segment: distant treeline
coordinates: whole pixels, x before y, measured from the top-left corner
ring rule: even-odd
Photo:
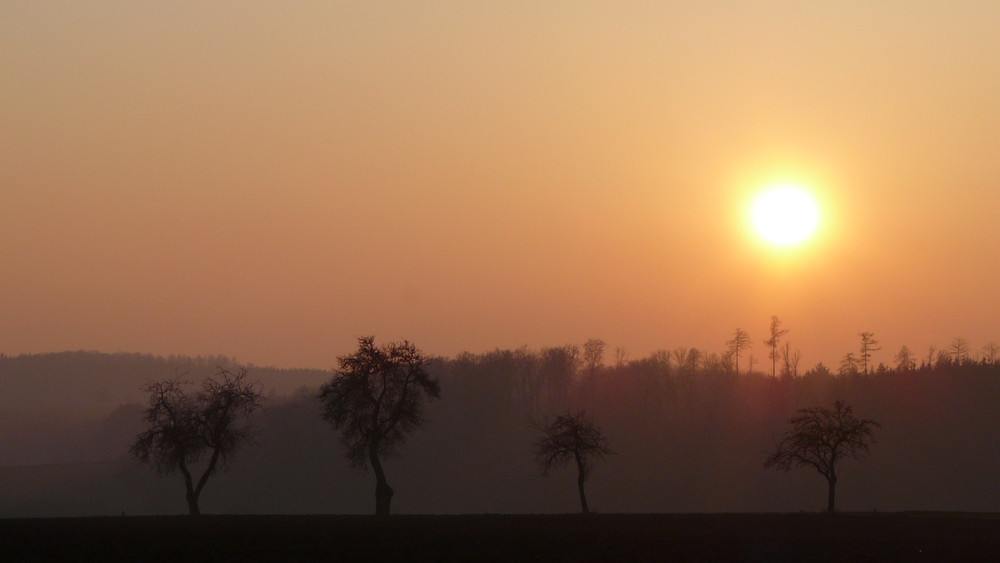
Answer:
[[[225,367],[239,365],[238,360],[224,356],[205,356],[191,357],[179,355],[159,356],[135,353],[121,353],[109,354],[90,351],[70,351],[57,353],[9,356],[0,354],[0,411],[57,411],[71,413],[106,413],[110,409],[125,403],[146,401],[142,388],[146,383],[172,377],[180,377],[195,381],[213,373],[218,366]],[[276,368],[255,366],[247,365],[269,393],[289,395],[302,386],[315,386],[328,377],[330,372],[322,370]]]
[[[593,510],[608,512],[768,511],[821,510],[824,504],[822,480],[805,472],[782,474],[763,470],[764,457],[785,431],[787,419],[798,409],[842,400],[882,424],[868,458],[846,465],[837,503],[844,510],[1000,510],[1000,434],[1000,363],[986,355],[932,354],[933,360],[857,369],[780,370],[775,378],[756,367],[751,373],[718,355],[679,348],[631,360],[621,352],[610,354],[592,341],[581,346],[504,350],[431,359],[429,370],[441,383],[441,399],[427,406],[428,423],[415,433],[390,465],[395,490],[394,511],[411,513],[572,512],[578,509],[570,473],[542,478],[532,460],[535,425],[544,417],[570,409],[585,410],[603,430],[614,453],[597,467],[587,487]],[[34,471],[7,468],[0,480],[0,516],[185,512],[179,485],[126,458],[129,443],[142,428],[142,383],[191,371],[193,380],[213,367],[209,361],[195,374],[194,361],[173,362],[146,356],[76,353],[0,359],[0,400],[24,406],[35,396],[60,393],[64,384],[74,392],[50,403],[48,416],[59,418],[60,405],[124,399],[88,420],[63,416],[65,424],[13,422],[25,409],[4,409],[4,426],[21,428],[18,436],[0,441],[0,465],[11,465],[8,447],[23,447],[27,438],[40,447],[48,440],[79,443],[72,460],[101,462]],[[318,385],[333,375],[323,370],[271,370],[253,367],[248,374],[264,382],[279,381],[283,391],[271,395],[257,421],[257,447],[244,451],[230,473],[221,474],[203,496],[205,512],[264,513],[369,513],[372,479],[351,469],[330,427],[319,417]],[[128,367],[150,367],[139,375]]]

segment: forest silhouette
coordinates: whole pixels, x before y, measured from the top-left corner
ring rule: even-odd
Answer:
[[[611,355],[592,341],[581,347],[518,348],[429,358],[424,369],[440,386],[440,399],[426,405],[426,421],[386,465],[393,477],[393,513],[542,513],[578,511],[579,503],[571,471],[559,471],[544,479],[534,459],[539,426],[550,416],[583,410],[598,425],[614,453],[595,467],[586,484],[591,509],[598,512],[819,511],[825,507],[825,486],[815,473],[767,471],[763,462],[787,430],[789,420],[800,409],[845,402],[861,416],[880,422],[876,443],[866,457],[843,465],[836,507],[846,511],[948,510],[995,511],[1000,505],[1000,484],[994,476],[1000,460],[995,429],[1000,421],[1000,361],[987,353],[975,358],[966,342],[919,360],[908,354],[894,366],[844,363],[836,373],[821,364],[801,371],[788,360],[737,369],[724,355],[682,347],[630,360],[621,350]],[[184,513],[184,493],[176,479],[163,479],[128,456],[128,447],[143,429],[144,385],[181,374],[193,381],[237,362],[224,358],[159,358],[145,355],[76,352],[0,358],[0,414],[5,422],[0,439],[0,516]],[[248,379],[260,382],[266,396],[263,410],[255,416],[256,446],[240,453],[229,472],[218,475],[201,497],[202,510],[209,513],[371,513],[372,477],[352,467],[323,417],[318,388],[334,374],[326,370],[292,370],[247,366]],[[777,366],[777,376],[759,371]]]

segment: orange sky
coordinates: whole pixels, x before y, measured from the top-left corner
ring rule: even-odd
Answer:
[[[888,363],[903,343],[920,355],[964,336],[975,349],[1000,338],[1000,225],[1000,2],[960,2],[610,2],[190,2],[130,3],[4,2],[0,7],[0,352],[12,354],[73,349],[227,355],[252,363],[328,368],[362,335],[414,341],[427,352],[444,355],[502,347],[562,345],[599,337],[638,356],[683,345],[719,351],[736,326],[749,330],[761,363],[769,317],[779,315],[806,368],[856,350],[860,331],[873,331],[884,347],[875,358]],[[818,239],[790,252],[767,249],[748,231],[746,214],[752,192],[777,179],[810,185],[822,202],[825,223]]]

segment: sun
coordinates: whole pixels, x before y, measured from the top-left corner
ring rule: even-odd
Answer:
[[[751,210],[751,219],[755,232],[770,244],[780,247],[789,247],[798,245],[810,239],[815,233],[819,225],[820,217],[818,204],[808,191],[800,186],[791,184],[783,184],[766,189],[754,199]]]

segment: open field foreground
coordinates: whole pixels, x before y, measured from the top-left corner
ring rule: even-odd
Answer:
[[[915,561],[996,560],[1000,555],[1000,514],[883,513],[826,515],[809,514],[592,515],[512,515],[394,516],[383,522],[369,516],[202,516],[110,517],[0,520],[0,561],[110,560],[125,561],[656,561],[681,560],[794,561]]]

